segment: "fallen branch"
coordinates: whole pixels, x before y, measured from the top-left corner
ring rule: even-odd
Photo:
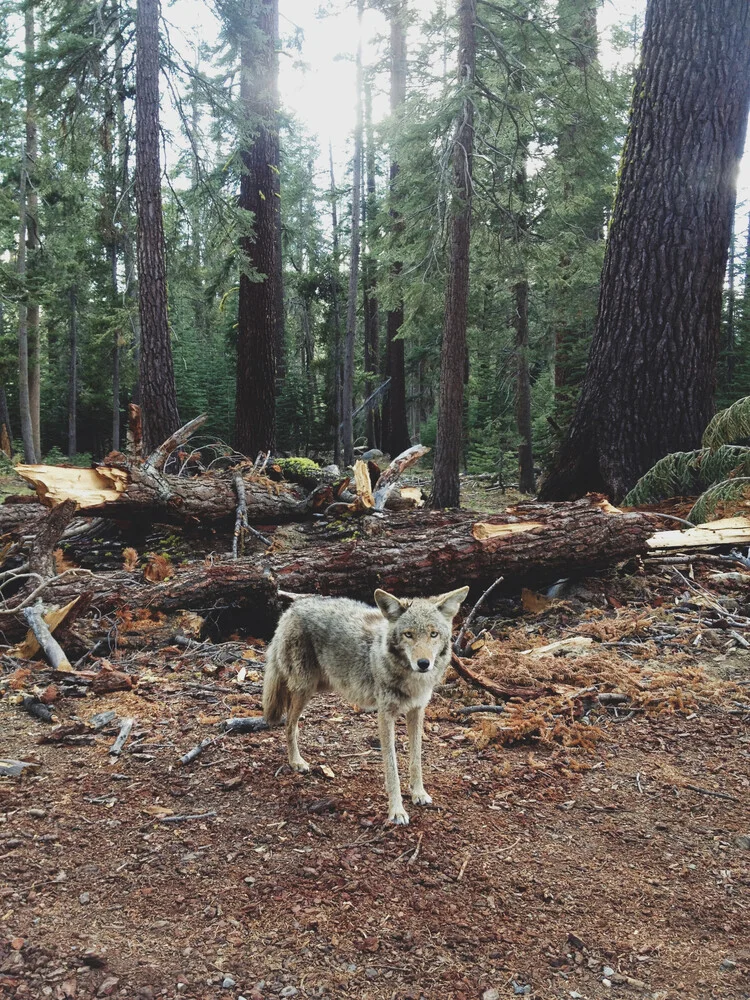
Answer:
[[[714,797],[735,802],[741,801],[736,797],[727,793],[712,790],[690,784],[684,784],[682,787],[707,796]]]
[[[492,591],[503,581],[504,577],[500,576],[484,591],[474,605],[463,623],[456,639],[453,645],[453,649],[458,657],[465,655],[465,651],[463,645],[463,638],[465,633],[471,624],[479,608]]]
[[[155,821],[162,823],[177,823],[181,822],[201,820],[217,816],[217,811],[213,810],[202,814],[189,814],[157,817]]]
[[[119,733],[109,752],[110,756],[119,756],[133,728],[135,721],[133,718],[126,718],[122,720]]]
[[[208,420],[208,414],[202,414],[187,423],[177,430],[150,455],[144,464],[144,469],[147,473],[162,471],[169,457],[174,450],[187,442],[194,432],[202,426]]]
[[[530,700],[541,696],[548,691],[544,688],[535,688],[516,686],[502,686],[473,672],[459,656],[452,652],[451,659],[451,665],[456,672],[471,685],[486,691],[502,701],[507,701],[513,698],[518,698],[524,700]]]
[[[201,743],[196,746],[179,758],[181,764],[186,765],[190,763],[203,753],[208,747],[217,743],[224,738],[224,734],[213,738],[209,737],[204,739]]]
[[[42,605],[40,601],[36,606],[24,608],[23,614],[41,649],[48,661],[54,669],[69,672],[73,669],[68,658],[44,621]]]

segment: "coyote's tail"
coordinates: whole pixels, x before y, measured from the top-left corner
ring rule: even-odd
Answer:
[[[290,701],[290,693],[285,678],[280,674],[273,648],[269,648],[266,663],[262,701],[265,721],[270,725],[276,725],[280,723]]]

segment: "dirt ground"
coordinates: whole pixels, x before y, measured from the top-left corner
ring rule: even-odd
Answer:
[[[134,691],[56,702],[60,723],[110,710],[137,721],[122,756],[109,755],[118,727],[83,736],[83,745],[38,744],[50,728],[0,697],[0,756],[38,763],[18,777],[0,778],[0,995],[22,998],[163,997],[205,998],[346,997],[364,1000],[487,1000],[526,995],[546,1000],[639,996],[671,1000],[750,998],[750,714],[731,708],[738,696],[701,698],[681,710],[643,711],[623,723],[604,710],[591,720],[599,734],[594,744],[534,737],[502,745],[501,716],[453,716],[449,708],[490,699],[453,678],[435,699],[425,739],[425,780],[436,807],[412,808],[409,827],[388,826],[374,715],[359,713],[332,697],[312,702],[302,728],[302,750],[315,767],[306,777],[289,773],[279,731],[225,736],[186,766],[178,760],[228,716],[259,714],[262,643],[222,667],[173,647],[118,664],[139,674]],[[568,604],[562,613],[526,614],[497,625],[495,650],[550,641],[592,622],[592,609]],[[663,651],[657,659],[693,682],[704,671],[743,683],[750,677],[750,654],[740,648],[726,654],[726,635],[712,645]],[[619,664],[641,671],[629,639],[599,659],[597,683]],[[628,595],[593,614],[598,630],[624,627]],[[492,655],[484,649],[474,660],[477,670],[492,670]]]

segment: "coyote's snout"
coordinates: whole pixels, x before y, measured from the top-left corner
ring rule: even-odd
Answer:
[[[264,714],[269,725],[279,722],[286,711],[286,731],[290,766],[299,772],[310,769],[298,751],[298,721],[306,703],[318,691],[333,690],[362,707],[377,708],[390,820],[408,824],[408,816],[403,807],[395,749],[395,719],[405,713],[410,747],[410,790],[414,804],[427,804],[432,801],[423,786],[421,763],[421,741],[425,709],[450,660],[452,621],[469,590],[467,586],[432,598],[400,599],[380,589],[374,592],[378,609],[344,598],[300,598],[283,614],[267,653],[263,695]]]

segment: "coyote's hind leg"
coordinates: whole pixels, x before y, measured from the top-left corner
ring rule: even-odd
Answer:
[[[287,713],[286,732],[289,766],[296,772],[306,772],[310,770],[309,764],[300,756],[298,741],[298,721],[310,697],[308,692],[293,691],[291,695],[289,707]]]

